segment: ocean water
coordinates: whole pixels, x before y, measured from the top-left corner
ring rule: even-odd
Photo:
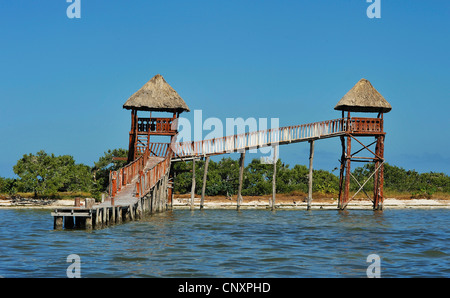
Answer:
[[[13,209],[2,209],[0,213],[0,277],[34,277],[38,278],[67,277],[67,269],[72,263],[67,261],[67,257],[73,253],[79,256],[81,277],[95,278],[112,277],[218,277],[228,278],[357,277],[367,277],[367,269],[372,263],[367,261],[367,257],[372,254],[379,256],[380,277],[450,277],[450,209],[406,209],[377,212],[369,210],[350,210],[346,211],[328,210],[279,210],[275,211],[263,210],[177,210],[147,216],[142,220],[93,231],[75,230],[53,231],[53,221],[49,210]]]

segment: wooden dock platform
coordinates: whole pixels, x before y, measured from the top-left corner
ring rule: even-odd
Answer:
[[[144,192],[138,188],[142,183],[143,172],[149,174],[156,173],[156,168],[163,164],[166,158],[153,156],[154,157],[147,157],[143,169],[138,171],[140,174],[136,175],[129,181],[122,186],[119,191],[115,192],[113,197],[109,197],[103,202],[99,204],[95,204],[94,199],[85,199],[85,206],[78,206],[56,209],[51,214],[54,219],[54,229],[72,229],[76,228],[81,229],[100,229],[108,226],[142,218],[145,213],[151,213],[163,211],[167,208],[167,192],[168,168],[164,172],[159,171],[160,175],[154,178],[155,184],[146,186],[148,191]]]

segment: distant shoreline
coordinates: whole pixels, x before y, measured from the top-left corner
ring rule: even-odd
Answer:
[[[396,209],[419,208],[441,208],[450,209],[450,200],[446,199],[406,199],[386,198],[383,205],[384,209]],[[276,198],[275,203],[275,209],[279,210],[298,209],[298,210],[307,209],[307,203],[300,199],[288,199],[284,198],[280,199]],[[228,200],[224,199],[220,200],[214,199],[205,199],[204,206],[205,209],[236,209],[237,207],[236,200]],[[264,198],[256,199],[247,199],[244,197],[243,202],[240,206],[241,209],[268,209],[272,207],[268,199]],[[314,197],[311,203],[311,209],[329,209],[333,210],[337,209],[337,199],[320,199],[314,200]],[[349,202],[346,209],[372,209],[372,202],[367,199],[355,199]],[[190,209],[190,198],[178,198],[174,197],[173,207],[177,209],[185,208]],[[194,205],[195,209],[199,209],[200,205],[200,198],[196,196],[194,200]]]
[[[74,206],[75,199],[54,200],[32,199],[31,198],[18,200],[13,200],[9,198],[4,198],[0,200],[0,209],[51,209]],[[431,199],[410,199],[385,198],[383,206],[384,209],[435,209],[437,208],[450,209],[450,200],[437,198]],[[280,193],[280,197],[276,197],[275,204],[276,210],[299,210],[306,209],[307,205],[303,198],[292,196],[284,196]],[[204,203],[204,209],[237,209],[236,198],[228,199],[224,197],[206,197]],[[243,201],[240,207],[242,209],[271,209],[270,196],[252,196],[250,197],[243,197]],[[322,209],[337,210],[337,200],[334,198],[322,198],[314,199],[314,196],[311,205],[311,210]],[[372,203],[369,199],[358,198],[349,202],[347,209],[365,209],[372,210]],[[184,195],[179,196],[175,195],[172,202],[173,209],[190,209],[190,196]],[[194,203],[194,209],[200,209],[200,196],[195,196]],[[84,202],[84,198],[80,201]]]

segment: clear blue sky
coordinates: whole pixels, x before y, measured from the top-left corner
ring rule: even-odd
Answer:
[[[281,126],[293,125],[338,118],[341,114],[332,108],[360,78],[367,78],[393,106],[392,111],[385,115],[386,144],[385,155],[388,163],[421,172],[436,171],[450,174],[449,139],[450,76],[450,1],[396,0],[381,0],[381,19],[369,19],[365,11],[370,4],[363,0],[314,0],[276,1],[253,0],[153,1],[148,0],[118,1],[81,0],[81,19],[69,19],[65,11],[70,4],[63,0],[0,0],[0,177],[14,177],[12,167],[23,154],[34,153],[42,149],[49,153],[72,155],[77,162],[91,165],[108,149],[127,148],[130,112],[122,109],[123,102],[158,72],[176,89],[192,110],[201,109],[204,117],[233,118],[279,118]],[[315,168],[329,170],[337,167],[341,149],[338,139],[329,139],[316,142]],[[307,164],[309,146],[306,142],[280,147],[280,158],[288,164]]]

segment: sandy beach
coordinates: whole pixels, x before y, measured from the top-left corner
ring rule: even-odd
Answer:
[[[384,209],[405,208],[450,208],[450,200],[444,199],[406,199],[386,198],[383,205]],[[303,198],[295,197],[283,197],[276,197],[276,209],[306,209],[307,205]],[[236,199],[216,198],[205,198],[204,205],[204,209],[235,209],[237,206]],[[241,209],[266,209],[271,207],[270,198],[266,197],[244,197]],[[337,209],[337,198],[325,198],[313,199],[311,205],[311,209]],[[372,202],[367,199],[358,198],[349,202],[347,209],[372,209]],[[174,197],[173,208],[190,208],[190,198],[182,197]],[[194,205],[196,209],[200,207],[200,197],[195,197],[194,201]]]
[[[28,208],[51,209],[74,206],[74,199],[59,200],[43,199],[21,198],[4,198],[0,200],[0,209],[9,208]],[[384,201],[384,209],[419,208],[450,208],[450,200],[437,198],[427,199],[410,199],[386,198]],[[306,209],[307,205],[304,199],[300,197],[280,195],[276,197],[276,209]],[[237,207],[236,198],[228,199],[224,197],[206,197],[204,203],[204,209],[234,209]],[[252,196],[250,197],[244,197],[241,205],[241,209],[266,209],[270,208],[270,196]],[[337,209],[337,198],[313,198],[311,206],[312,209]],[[365,198],[356,198],[349,202],[347,209],[372,209],[372,202]],[[172,205],[174,209],[179,209],[190,208],[190,195],[174,195],[173,203]],[[194,200],[195,209],[199,209],[201,197],[197,195]],[[80,204],[84,205],[84,199],[82,199]]]

